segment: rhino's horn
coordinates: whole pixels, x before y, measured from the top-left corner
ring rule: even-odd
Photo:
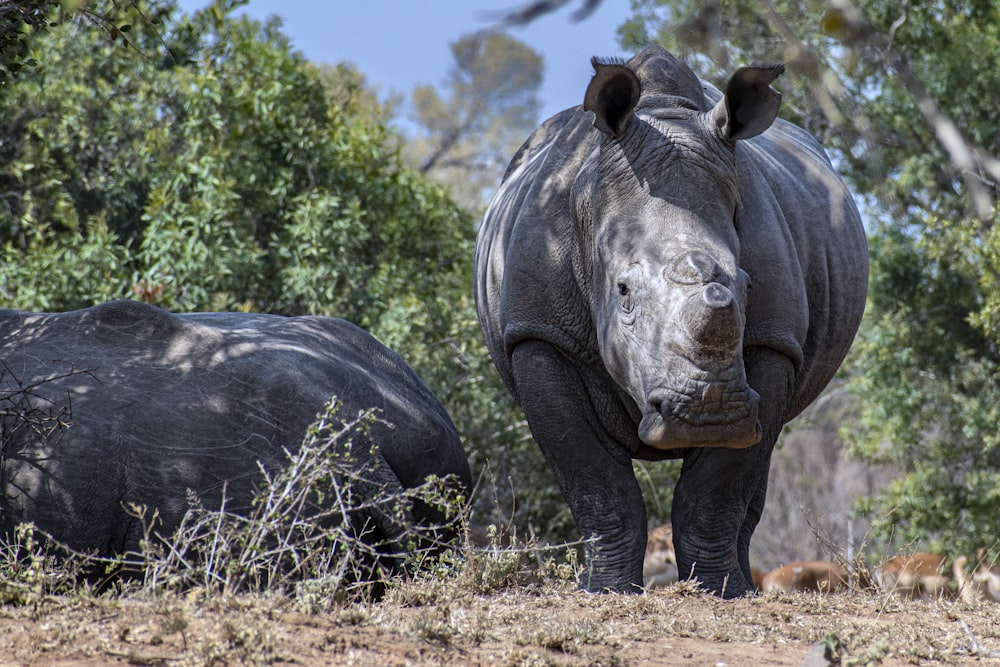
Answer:
[[[690,299],[685,308],[683,317],[684,325],[696,348],[704,354],[715,356],[722,355],[728,357],[734,355],[738,350],[741,338],[739,313],[737,301],[731,290],[716,281],[705,286],[696,297]]]

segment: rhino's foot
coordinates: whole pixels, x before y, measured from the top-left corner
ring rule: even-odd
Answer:
[[[580,588],[588,592],[597,593],[642,593],[642,556],[645,545],[646,531],[626,531],[604,527],[604,532],[593,532],[585,543],[586,566],[580,575]]]
[[[754,595],[756,590],[751,581],[748,581],[741,571],[737,571],[722,575],[704,574],[698,574],[693,577],[704,589],[724,599],[732,599]]]
[[[580,590],[590,593],[624,593],[633,594],[642,593],[644,590],[640,582],[636,582],[629,580],[623,581],[621,577],[607,576],[602,576],[597,573],[586,571],[581,575],[579,586]]]

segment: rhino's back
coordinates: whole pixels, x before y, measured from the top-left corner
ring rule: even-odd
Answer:
[[[779,119],[765,134],[739,145],[740,204],[736,220],[741,242],[740,264],[752,277],[744,339],[745,346],[763,345],[781,350],[795,361],[796,377],[795,393],[785,417],[790,420],[816,398],[837,371],[854,339],[864,311],[868,277],[867,242],[861,218],[852,197],[819,143],[803,129]]]
[[[342,399],[345,420],[366,408],[377,408],[394,427],[378,424],[371,434],[405,487],[417,484],[427,475],[454,472],[468,485],[471,480],[465,455],[452,422],[435,397],[401,359],[361,329],[336,318],[248,315],[235,313],[175,315],[144,304],[125,301],[67,313],[37,315],[0,310],[0,357],[4,362],[0,396],[21,408],[21,417],[4,417],[3,521],[40,517],[49,523],[94,527],[79,529],[77,545],[114,553],[124,537],[111,527],[122,499],[136,499],[159,508],[168,525],[186,511],[185,488],[196,489],[212,502],[226,483],[234,510],[247,501],[254,487],[239,480],[258,477],[257,461],[272,468],[284,462],[283,448],[296,449],[309,425],[332,396]],[[28,422],[53,424],[59,418],[66,426],[40,440]]]
[[[556,114],[534,131],[512,159],[504,177],[488,208],[478,234],[474,266],[477,310],[487,346],[502,378],[516,398],[508,356],[514,344],[529,336],[546,339],[589,363],[596,362],[596,343],[589,315],[589,295],[581,294],[575,275],[581,269],[578,257],[574,267],[574,251],[579,245],[571,200],[571,190],[583,165],[599,139],[581,108],[575,107]]]

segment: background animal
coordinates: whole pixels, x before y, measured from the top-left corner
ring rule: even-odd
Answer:
[[[984,598],[996,602],[1000,602],[1000,564],[995,561],[990,561],[985,548],[979,548],[976,555],[977,559],[977,563],[976,568],[973,573],[972,578],[981,588],[983,592]]]
[[[969,602],[983,600],[993,602],[1000,602],[1000,566],[990,563],[987,559],[985,549],[981,548],[977,550],[977,559],[971,577],[968,572],[968,558],[964,555],[957,556],[953,563],[953,572],[959,595],[964,601]]]
[[[159,511],[161,534],[169,535],[189,508],[186,491],[192,489],[206,509],[219,508],[224,488],[229,512],[246,512],[262,479],[259,465],[272,472],[287,462],[284,449],[296,452],[308,428],[333,395],[340,399],[345,420],[374,407],[382,419],[352,441],[350,452],[363,479],[354,490],[362,495],[401,494],[433,476],[450,476],[454,488],[468,497],[472,482],[467,459],[452,421],[430,390],[400,357],[353,324],[330,317],[294,317],[233,313],[173,314],[139,302],[119,301],[68,313],[38,314],[0,310],[0,394],[8,407],[0,418],[0,522],[7,533],[19,522],[31,522],[73,549],[110,556],[138,548],[143,526],[126,512],[125,505],[132,502]],[[371,539],[392,544],[412,525],[433,526],[444,518],[435,508],[417,501],[401,522],[387,515],[362,516],[374,529]]]
[[[949,595],[948,583],[950,578],[945,569],[947,559],[942,555],[923,552],[896,556],[875,568],[875,577],[879,588],[884,592],[894,594],[913,599],[931,599]]]
[[[630,459],[684,458],[671,513],[678,570],[728,598],[753,590],[748,546],[763,509],[771,452],[782,426],[818,396],[836,371],[853,340],[864,309],[868,265],[865,233],[851,196],[818,143],[804,130],[776,118],[781,96],[769,86],[782,67],[745,67],[733,74],[723,94],[697,78],[688,67],[660,47],[650,47],[623,64],[594,62],[596,72],[580,106],[561,112],[542,124],[515,154],[479,228],[475,261],[476,303],[486,343],[500,375],[520,405],[582,533],[588,564],[580,584],[588,590],[640,591],[647,528],[645,510]]]
[[[969,603],[985,599],[986,595],[980,582],[969,578],[967,567],[968,563],[968,558],[964,555],[958,555],[953,562],[953,574],[957,589],[957,593],[960,599]]]
[[[668,586],[678,581],[678,573],[672,539],[672,524],[663,524],[653,529],[648,532],[645,553],[643,563],[643,586],[647,589]]]
[[[469,546],[481,549],[506,548],[519,546],[510,526],[501,525],[486,525],[471,523],[466,526],[466,539]]]
[[[814,592],[827,594],[847,590],[849,581],[847,568],[839,563],[816,560],[797,561],[781,566],[770,571],[762,577],[759,589],[763,592],[773,591],[792,592]]]

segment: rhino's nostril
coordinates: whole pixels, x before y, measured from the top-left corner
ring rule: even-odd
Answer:
[[[655,414],[660,414],[662,407],[662,402],[656,399],[652,399],[648,401],[648,410],[647,412]]]
[[[733,295],[731,291],[719,283],[715,282],[707,285],[703,292],[702,297],[704,304],[713,309],[719,309],[729,307],[733,302]]]

